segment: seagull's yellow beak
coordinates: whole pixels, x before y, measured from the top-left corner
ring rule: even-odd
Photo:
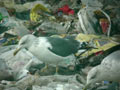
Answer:
[[[13,54],[14,56],[19,52],[21,48],[17,48],[14,52]]]

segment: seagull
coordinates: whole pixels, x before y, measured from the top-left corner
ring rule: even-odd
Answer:
[[[120,50],[118,50],[114,52],[109,55],[103,59],[103,60],[100,65],[97,66],[93,68],[88,72],[87,79],[87,83],[84,89],[84,90],[88,90],[86,89],[88,88],[92,85],[99,82],[104,81],[110,81],[119,82],[120,80]]]
[[[32,54],[40,60],[44,62],[46,65],[45,69],[46,67],[47,69],[48,65],[55,65],[56,67],[56,74],[58,71],[58,66],[61,65],[65,65],[67,66],[69,64],[74,63],[76,58],[75,57],[75,52],[76,54],[81,47],[82,50],[82,46],[83,42],[80,42],[74,39],[68,38],[52,37],[35,37],[34,35],[30,34],[27,35],[23,36],[20,40],[18,44],[18,46],[16,50],[14,51],[14,55],[16,55],[20,50],[24,48],[25,49],[32,53]]]

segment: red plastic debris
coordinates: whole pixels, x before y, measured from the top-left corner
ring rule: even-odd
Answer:
[[[104,34],[107,33],[108,27],[109,27],[109,23],[108,20],[104,19],[100,19],[100,24],[102,28],[102,30]]]
[[[63,7],[58,9],[58,12],[61,11],[65,14],[69,14],[67,15],[71,14],[74,15],[74,10],[69,8],[69,6],[68,5],[64,5]]]
[[[95,57],[96,56],[103,54],[103,51],[99,51],[95,53]]]

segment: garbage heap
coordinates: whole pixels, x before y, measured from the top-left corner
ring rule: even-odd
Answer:
[[[119,7],[120,1],[118,0],[62,0],[0,0],[0,65],[0,90],[81,90],[85,87],[87,74],[92,68],[100,64],[104,58],[113,52],[120,49],[120,39],[119,41],[120,33],[120,5]],[[59,75],[55,75],[55,66],[50,66],[44,73],[40,70],[45,66],[43,62],[34,63],[27,68],[29,72],[24,71],[24,73],[22,72],[31,59],[32,60],[33,55],[26,50],[21,50],[15,57],[13,54],[14,50],[15,50],[20,39],[27,34],[32,34],[37,37],[41,37],[41,36],[66,38],[68,37],[87,43],[88,46],[95,46],[88,49],[85,48],[84,52],[80,53],[80,52],[76,53],[76,63],[74,66],[64,67],[59,66]],[[104,81],[95,84],[87,90],[119,90],[119,83],[112,83],[108,81]]]

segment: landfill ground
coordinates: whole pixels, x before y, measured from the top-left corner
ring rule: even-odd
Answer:
[[[0,90],[120,90],[120,54],[120,0],[0,0]]]

